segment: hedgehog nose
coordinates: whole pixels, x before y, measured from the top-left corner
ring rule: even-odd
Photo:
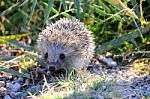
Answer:
[[[49,71],[53,71],[54,72],[55,71],[55,67],[49,67]]]

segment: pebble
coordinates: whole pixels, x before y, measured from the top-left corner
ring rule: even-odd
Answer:
[[[21,84],[17,83],[16,83],[12,86],[11,91],[16,92],[20,90],[21,86]]]
[[[7,88],[11,89],[14,84],[10,83],[12,82],[7,82],[6,84],[6,88]]]
[[[2,92],[6,91],[6,88],[4,87],[0,87],[0,92]]]
[[[6,95],[7,91],[8,90],[4,87],[0,87],[0,96],[2,96]]]
[[[104,91],[108,88],[106,86],[102,86],[102,91]]]
[[[104,62],[109,66],[117,66],[117,62],[115,61],[111,58],[100,57],[99,59]]]
[[[3,74],[2,76],[1,74],[2,77],[0,77],[0,81],[7,81],[8,78],[7,77],[3,77]]]
[[[150,92],[150,85],[147,85],[147,91]]]
[[[150,74],[145,77],[145,78],[150,80]]]
[[[5,82],[4,81],[0,81],[0,87],[4,87],[5,86]]]
[[[150,96],[150,92],[146,91],[148,92],[144,92],[143,95],[146,96]]]
[[[9,95],[5,95],[3,99],[12,99]]]
[[[24,78],[20,77],[19,76],[18,81],[22,83],[24,80]]]
[[[10,94],[9,92],[10,96],[14,98],[14,97],[21,96],[22,92],[10,92]],[[19,99],[20,99],[20,98],[19,97]],[[22,99],[22,98],[21,97],[21,99]]]
[[[104,96],[98,95],[97,94],[97,99],[105,99]],[[96,99],[95,96],[94,99]]]
[[[12,75],[8,73],[3,73],[2,77],[4,78],[8,78],[11,79],[12,77]]]

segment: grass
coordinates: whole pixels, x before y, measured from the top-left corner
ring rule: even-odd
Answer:
[[[42,99],[52,98],[56,99],[58,98],[59,99],[66,98],[66,99],[78,97],[88,97],[90,93],[85,93],[84,95],[84,92],[88,91],[86,90],[91,90],[91,88],[94,88],[94,90],[99,87],[96,84],[100,85],[100,83],[103,84],[100,82],[103,82],[103,78],[99,76],[92,76],[90,77],[88,72],[83,71],[81,72],[85,75],[79,76],[80,75],[76,76],[75,75],[70,78],[69,73],[67,77],[63,77],[55,78],[56,79],[59,81],[55,81],[58,83],[52,83],[52,85],[48,84],[46,80],[45,78],[45,80],[44,89],[41,93],[41,95],[37,98]],[[46,93],[43,92],[45,92],[45,88],[47,89]]]
[[[92,31],[94,36],[94,40],[97,46],[95,53],[96,57],[97,56],[102,53],[106,53],[108,50],[114,54],[131,53],[139,51],[149,51],[150,49],[149,45],[150,40],[149,36],[150,26],[150,12],[149,10],[150,6],[150,2],[147,0],[143,1],[143,0],[90,0],[30,0],[32,1],[24,0],[1,0],[0,3],[0,48],[6,46],[8,47],[4,49],[0,49],[1,51],[8,50],[6,51],[12,55],[9,56],[5,55],[0,58],[0,66],[3,66],[0,70],[13,74],[13,75],[22,76],[23,71],[27,71],[29,67],[38,66],[44,63],[37,57],[37,48],[36,50],[38,33],[49,23],[54,22],[62,17],[73,18],[77,18],[86,25],[88,29]],[[88,95],[101,89],[106,83],[102,77],[95,76],[90,78],[90,76],[86,71],[82,75],[74,76],[70,74],[66,74],[66,77],[53,78],[56,82],[55,85],[48,85],[46,78],[44,88],[39,98],[43,99],[48,98],[62,99],[63,98],[83,97],[92,98]],[[135,69],[140,68],[144,72],[149,73],[145,70],[148,63],[145,59],[144,61],[140,61],[140,65],[137,66],[136,61],[133,65]],[[17,68],[19,67],[19,72],[13,71],[4,67],[7,65]],[[142,53],[142,57],[150,58],[150,54]],[[50,91],[45,94],[45,88]],[[19,48],[19,50],[14,50],[12,49]],[[110,89],[107,91],[111,91],[111,87]]]
[[[38,0],[33,0],[30,2],[22,1],[20,0],[19,2],[5,1],[5,2],[2,0],[1,3],[2,12],[1,16],[2,20],[1,24],[2,26],[1,32],[2,30],[3,35],[18,34],[16,35],[22,34],[21,29],[23,29],[29,32],[28,35],[32,36],[32,40],[31,44],[36,45],[35,41],[39,33],[43,27],[44,26],[50,22],[57,20],[61,17],[75,17],[79,19],[87,25],[87,26],[94,34],[96,44],[98,45],[102,44],[103,45],[98,47],[101,47],[97,49],[97,53],[102,53],[106,51],[106,50],[110,50],[114,48],[112,47],[107,47],[110,45],[106,45],[113,40],[119,40],[119,38],[124,38],[124,34],[128,40],[127,42],[131,42],[134,47],[136,42],[139,46],[139,44],[145,42],[149,42],[149,37],[145,36],[144,35],[142,27],[148,28],[149,21],[149,15],[146,11],[142,11],[149,8],[149,2],[146,1],[140,2],[144,6],[138,6],[139,2],[135,1],[127,1],[121,2],[120,0],[116,1],[111,0],[109,1],[101,0],[103,1],[92,1],[90,2],[86,0],[81,1],[77,0],[72,1],[64,0],[55,0],[55,2],[52,0],[48,0],[42,1],[43,0],[36,1]],[[116,47],[123,45],[126,39],[123,39],[123,41],[115,42],[116,46],[114,49],[119,51]],[[136,41],[134,40],[139,37],[139,38],[142,37],[142,42]],[[130,35],[139,34],[140,32],[140,35],[138,35],[132,38]],[[131,49],[135,50],[135,48],[131,46]],[[15,29],[12,32],[11,28]],[[124,51],[128,51],[127,48],[126,50],[122,50]],[[17,25],[16,22],[20,22]],[[144,14],[143,16],[143,12],[145,12]],[[148,5],[145,4],[148,3]]]

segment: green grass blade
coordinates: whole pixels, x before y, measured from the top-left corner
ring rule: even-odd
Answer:
[[[37,2],[37,0],[33,0],[32,3],[31,11],[29,19],[29,21],[28,24],[32,18],[33,14],[34,13]]]
[[[52,7],[51,8],[52,12],[56,14],[59,14],[59,12],[56,8]],[[44,2],[41,3],[45,5],[43,6],[47,6],[45,7],[48,8],[48,4]]]
[[[0,38],[9,39],[13,39],[21,37],[25,37],[30,35],[30,33],[24,33],[22,34],[10,35],[4,36],[0,36]]]
[[[13,35],[1,36],[0,37],[0,43],[8,43],[3,39],[14,39],[28,36],[31,34],[29,33],[25,33],[23,34],[19,34]]]
[[[98,1],[100,6],[102,6],[102,7],[105,11],[110,13],[111,11],[108,6],[103,3],[104,2],[100,0]]]
[[[53,5],[54,1],[52,0],[48,0],[48,6],[44,15],[44,22],[43,27],[48,19],[49,15],[51,11],[51,9]]]
[[[1,13],[0,12],[0,17],[3,16],[7,15],[5,14],[12,11],[12,9],[13,9],[19,5],[19,3],[17,3],[13,5],[12,6],[5,10]]]
[[[24,16],[30,19],[30,16],[23,10],[19,8],[18,9],[17,8],[18,12],[22,13]]]
[[[0,71],[3,71],[11,74],[14,75],[21,77],[29,78],[27,76],[21,73],[19,73],[19,72],[12,69],[5,68],[1,66],[0,67]]]
[[[14,56],[8,56],[0,58],[0,61],[8,61],[16,57]]]
[[[111,14],[106,12],[107,11],[104,11],[100,9],[95,6],[93,6],[89,5],[90,10],[92,10],[96,13],[102,16],[111,16]]]
[[[141,33],[143,34],[148,32],[149,30],[150,32],[150,25],[148,24],[147,26],[143,27],[141,25],[141,27],[138,29],[136,29],[131,32],[127,34],[127,33],[123,35],[122,36],[112,40],[108,42],[102,44],[97,47],[95,52],[97,53],[95,54],[99,54],[109,50],[113,48],[115,48],[123,44],[125,40],[126,41],[131,41],[138,37],[142,36],[141,35],[139,32],[139,29],[140,29]]]
[[[65,12],[60,14],[62,14],[62,15],[68,18],[71,18],[71,15]]]
[[[48,19],[50,20],[55,18],[59,16],[60,15],[62,15],[68,18],[69,18],[73,17],[69,14],[67,13],[70,12],[74,12],[76,10],[74,9],[70,9],[63,12],[59,13],[57,13]]]
[[[66,0],[62,0],[62,2],[64,10],[67,10]]]
[[[28,3],[28,0],[25,0],[18,6],[21,7]]]
[[[138,3],[136,0],[131,0],[131,4],[135,7],[133,7],[138,17],[140,17],[140,9],[138,5],[137,7]]]
[[[51,9],[53,13],[58,14],[59,13],[58,10],[53,7]]]
[[[78,0],[74,0],[74,3],[76,10],[77,15],[79,19],[81,19],[80,6],[80,1]]]
[[[83,13],[86,12],[87,12],[88,8],[88,0],[84,0],[83,7]]]
[[[22,48],[26,50],[29,50],[29,51],[37,51],[36,48],[30,46],[26,46],[14,40],[8,40],[8,39],[4,39],[5,41],[8,42],[9,44],[11,44],[17,47]],[[3,39],[3,38],[2,38]]]

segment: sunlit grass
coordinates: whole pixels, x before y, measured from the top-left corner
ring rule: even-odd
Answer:
[[[69,98],[69,97],[71,98],[79,96],[84,97],[88,97],[88,94],[84,93],[85,92],[91,89],[92,88],[96,89],[97,88],[99,87],[100,89],[100,83],[102,84],[103,84],[105,83],[101,83],[104,80],[103,77],[94,75],[91,74],[86,71],[81,71],[84,75],[79,76],[78,74],[73,75],[69,76],[70,74],[66,74],[69,75],[65,77],[54,78],[57,79],[57,82],[51,84],[50,82],[49,85],[45,79],[45,82],[44,87],[45,87],[38,97],[40,99],[44,99],[48,98],[53,99],[59,99],[67,97]],[[46,89],[49,91],[44,91]]]

